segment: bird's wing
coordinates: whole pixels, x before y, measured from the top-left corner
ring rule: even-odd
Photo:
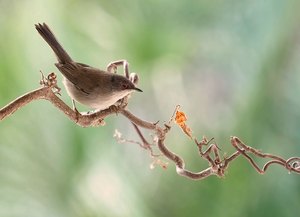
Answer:
[[[99,69],[97,69],[85,64],[73,62],[63,64],[59,63],[54,64],[56,65],[56,66],[61,72],[69,81],[75,85],[75,87],[87,94],[91,94],[95,88],[99,87],[99,79],[97,78],[101,77],[101,73],[105,73],[105,72]]]

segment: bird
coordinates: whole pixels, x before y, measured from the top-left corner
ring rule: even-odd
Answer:
[[[97,110],[103,110],[108,108],[120,100],[134,91],[142,92],[142,90],[136,87],[133,80],[128,77],[111,72],[92,67],[86,64],[75,62],[69,55],[58,41],[55,36],[46,23],[39,23],[34,25],[38,32],[51,48],[55,54],[58,62],[54,64],[63,75],[63,83],[69,96],[72,98],[74,108],[77,112],[74,102],[75,101],[92,109]]]

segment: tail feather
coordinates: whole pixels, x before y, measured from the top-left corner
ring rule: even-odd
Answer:
[[[54,35],[50,29],[47,24],[44,23],[42,24],[39,23],[34,26],[39,33],[52,49],[56,55],[57,58],[59,63],[66,64],[64,63],[72,62],[72,60],[70,56],[68,54],[63,48],[57,40]]]

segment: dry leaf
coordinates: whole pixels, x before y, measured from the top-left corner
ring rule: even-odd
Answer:
[[[191,138],[192,139],[193,139],[192,132],[192,131],[187,125],[185,122],[187,121],[187,118],[184,112],[177,110],[176,112],[175,121],[181,128],[185,134]]]

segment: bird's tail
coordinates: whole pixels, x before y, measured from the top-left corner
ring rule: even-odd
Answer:
[[[63,63],[71,62],[72,60],[70,56],[68,54],[63,48],[57,40],[54,35],[50,29],[47,24],[44,23],[42,24],[39,23],[35,25],[35,27],[39,33],[43,38],[49,45],[52,49],[56,55],[59,63]]]

